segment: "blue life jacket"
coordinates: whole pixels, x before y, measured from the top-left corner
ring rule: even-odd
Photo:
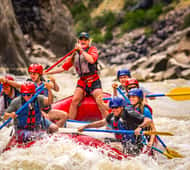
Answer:
[[[40,94],[44,95],[44,96],[48,97],[48,89],[46,88],[44,88],[41,92]],[[47,113],[51,110],[51,105],[47,105],[49,106],[45,106],[42,110]],[[40,85],[44,84],[43,80],[42,83],[38,85],[38,84],[34,82],[34,83],[37,89]],[[32,81],[33,83],[32,79],[27,79],[27,81]]]
[[[43,125],[42,121],[42,117],[39,105],[37,99],[35,100],[31,103],[31,107],[32,107],[31,109],[28,107],[21,112],[16,119],[15,124],[17,129],[21,129],[34,130],[42,128]],[[25,102],[24,100],[21,96],[22,104],[22,106]]]

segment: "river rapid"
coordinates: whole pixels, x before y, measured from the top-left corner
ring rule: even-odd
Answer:
[[[174,136],[162,137],[167,146],[175,150],[184,155],[184,158],[167,159],[166,157],[159,153],[156,154],[156,159],[152,159],[146,155],[142,154],[135,158],[119,160],[112,160],[105,154],[107,153],[102,154],[99,149],[96,149],[88,147],[80,146],[66,138],[58,138],[56,141],[47,137],[44,141],[38,142],[28,149],[20,149],[14,148],[10,151],[0,154],[0,170],[18,169],[33,170],[42,170],[40,169],[48,170],[52,169],[59,170],[133,170],[190,170],[190,113],[189,109],[190,101],[175,101],[167,97],[161,97],[154,100],[149,101],[149,103],[152,107],[154,111],[154,120],[158,131],[166,131],[174,133]],[[186,86],[190,86],[190,81],[180,79],[178,80],[171,80],[160,82],[142,83],[142,86],[154,93],[168,93],[172,88]],[[77,77],[69,73],[55,75],[57,81],[61,88],[60,93],[55,93],[57,100],[73,94],[76,85]],[[0,130],[0,152],[4,148],[10,138],[9,134],[12,128],[4,128]],[[109,75],[111,76],[101,76],[102,83],[104,91],[108,92],[112,92],[111,85],[116,77]],[[17,80],[23,81],[23,77],[17,77]]]

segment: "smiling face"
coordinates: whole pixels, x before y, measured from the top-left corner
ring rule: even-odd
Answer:
[[[34,73],[30,72],[29,75],[30,73],[30,78],[31,78],[33,82],[38,83],[40,79],[40,75],[38,73]]]
[[[130,78],[126,75],[121,75],[123,76],[119,76],[119,81],[124,88],[125,86],[126,81]]]
[[[129,96],[129,99],[132,105],[136,105],[139,101],[139,97],[137,96]]]
[[[82,37],[83,38],[79,38],[79,43],[83,49],[90,47],[89,46],[90,40],[86,38]]]

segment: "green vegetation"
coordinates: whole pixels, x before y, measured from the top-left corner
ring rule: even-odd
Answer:
[[[190,13],[186,15],[184,19],[184,23],[183,27],[185,28],[190,27]]]
[[[121,26],[122,32],[130,31],[131,30],[139,27],[143,27],[152,24],[156,19],[157,21],[158,16],[162,13],[162,5],[160,4],[154,6],[152,6],[154,7],[148,10],[138,10],[126,13],[125,17],[124,18],[124,22]]]
[[[143,10],[129,11],[128,8],[129,7],[133,6],[136,1],[126,1],[126,4],[123,10],[124,15],[120,15],[116,13],[110,12],[106,12],[102,15],[96,17],[92,19],[89,13],[101,3],[101,0],[94,1],[90,0],[86,0],[86,2],[84,5],[83,1],[79,1],[74,4],[69,3],[69,1],[67,1],[63,0],[63,1],[69,8],[73,16],[75,25],[75,30],[77,34],[82,31],[86,31],[90,33],[94,42],[107,42],[113,39],[113,37],[112,33],[113,29],[117,27],[121,28],[121,34],[122,34],[133,29],[141,27],[147,27],[155,21],[156,21],[161,14],[164,13],[162,4],[158,4],[154,5],[151,9],[147,10]],[[145,31],[147,36],[151,34],[152,30],[150,28],[146,30]]]

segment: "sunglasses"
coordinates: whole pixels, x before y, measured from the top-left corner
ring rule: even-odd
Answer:
[[[78,39],[81,40],[85,40],[86,41],[90,39],[83,37],[82,37]]]
[[[32,95],[31,93],[22,93],[22,96],[28,96],[28,97]]]
[[[130,90],[134,88],[137,88],[137,86],[130,86],[132,87],[127,87],[127,90]]]
[[[120,107],[118,107],[111,107],[111,109],[116,109]]]

